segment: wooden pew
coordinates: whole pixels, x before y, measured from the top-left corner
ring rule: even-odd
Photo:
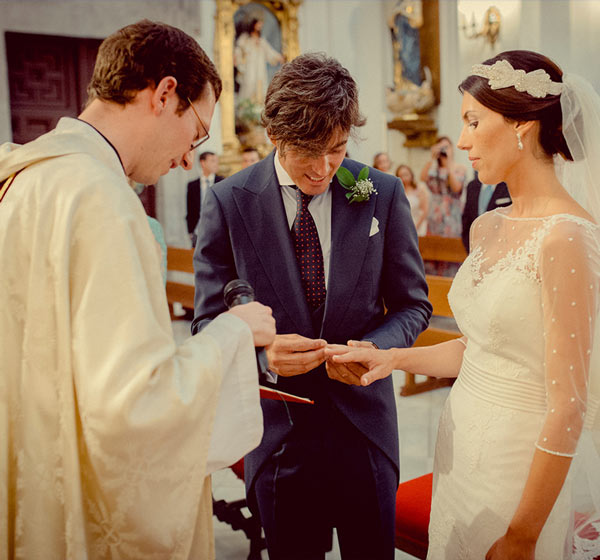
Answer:
[[[172,320],[179,318],[173,315],[173,303],[178,302],[186,309],[194,309],[194,286],[189,284],[168,280],[166,284],[166,292]],[[193,273],[193,249],[186,249],[171,247],[167,247],[167,271],[175,271]]]
[[[456,263],[462,263],[467,255],[466,251],[462,243],[461,238],[451,238],[431,235],[427,236],[419,237],[419,248],[423,261],[444,261]]]
[[[429,299],[433,307],[433,315],[429,326],[416,340],[414,346],[428,346],[454,339],[461,336],[452,320],[453,316],[447,298],[453,278],[427,275],[426,278],[429,289]],[[456,263],[462,263],[467,255],[461,239],[430,235],[419,237],[419,248],[421,256],[424,261],[444,261]],[[427,377],[425,381],[417,382],[414,374],[406,372],[406,380],[400,394],[404,397],[452,384],[453,379],[440,379]]]
[[[450,320],[453,316],[447,297],[453,279],[448,277],[425,275],[429,289],[429,299],[433,307],[433,316],[429,327],[418,336],[413,346],[429,346],[457,338],[462,335],[457,329],[454,322]],[[426,380],[417,382],[415,375],[409,372],[405,372],[405,383],[400,392],[401,396],[408,396],[445,386],[452,385],[453,379],[427,377]]]

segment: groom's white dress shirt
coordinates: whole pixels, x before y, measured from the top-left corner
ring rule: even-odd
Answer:
[[[318,233],[323,256],[325,284],[327,286],[328,282],[331,248],[331,210],[332,206],[331,187],[331,183],[326,190],[321,194],[313,197],[308,206],[311,215],[315,223]],[[280,162],[278,152],[276,152],[274,157],[275,169],[278,181],[281,187],[281,192],[290,231],[297,212],[296,188],[294,182],[289,175]]]

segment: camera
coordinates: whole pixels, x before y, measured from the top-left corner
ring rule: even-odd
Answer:
[[[447,150],[445,146],[439,150],[437,158],[437,163],[439,167],[442,167],[442,157],[447,158]]]

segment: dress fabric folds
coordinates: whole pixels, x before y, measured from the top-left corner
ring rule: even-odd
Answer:
[[[591,438],[596,437],[598,389],[591,381],[598,350],[592,336],[597,319],[600,264],[600,228],[585,219],[567,214],[536,218],[512,218],[509,206],[480,215],[471,229],[471,253],[458,271],[448,298],[459,327],[468,339],[461,369],[441,415],[435,457],[428,560],[482,560],[493,543],[504,534],[519,504],[536,448],[555,455],[575,457],[567,479],[536,545],[537,560],[557,560],[565,558],[588,558],[583,551],[587,544],[581,535],[573,534],[573,520],[593,510],[593,504],[584,508],[573,500],[579,479],[594,480],[600,476],[600,459]]]

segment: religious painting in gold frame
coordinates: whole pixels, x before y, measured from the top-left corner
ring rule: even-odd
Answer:
[[[291,60],[300,54],[298,35],[298,20],[297,13],[302,0],[216,0],[215,60],[223,83],[223,91],[220,98],[221,112],[221,128],[223,151],[220,161],[222,171],[228,174],[236,171],[239,167],[241,159],[241,151],[249,141],[245,138],[241,139],[236,133],[236,94],[234,55],[236,39],[236,17],[240,10],[264,9],[275,17],[279,26],[281,42],[281,52],[284,60]],[[263,157],[269,148],[266,141],[258,147]]]

